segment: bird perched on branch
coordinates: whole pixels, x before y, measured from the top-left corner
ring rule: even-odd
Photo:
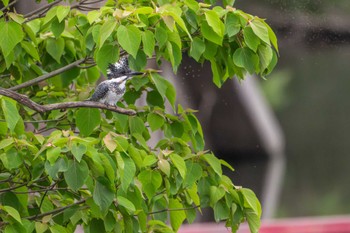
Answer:
[[[114,106],[120,99],[125,93],[125,89],[126,81],[133,76],[144,74],[141,72],[135,72],[130,69],[128,64],[128,60],[127,56],[123,56],[119,61],[114,64],[109,64],[107,72],[107,77],[108,79],[102,82],[96,87],[95,91],[92,96],[87,101],[92,101],[104,103],[104,104]]]

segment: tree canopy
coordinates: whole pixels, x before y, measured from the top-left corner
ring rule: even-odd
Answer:
[[[99,0],[62,1],[57,0],[24,15],[17,13],[13,5],[18,1],[1,0],[4,6],[0,11],[0,180],[0,230],[7,232],[74,232],[77,225],[82,225],[86,232],[176,232],[185,220],[191,223],[202,209],[208,207],[213,209],[216,221],[226,220],[226,224],[235,233],[241,222],[248,221],[251,232],[257,232],[260,224],[261,205],[251,190],[234,185],[230,179],[222,173],[222,165],[234,170],[228,163],[217,158],[211,151],[205,150],[202,129],[193,109],[185,109],[176,102],[176,91],[172,83],[155,70],[147,69],[147,61],[154,58],[158,65],[165,61],[170,62],[175,73],[181,63],[183,54],[187,54],[198,62],[210,61],[214,84],[219,87],[228,79],[235,77],[242,79],[246,73],[264,76],[271,72],[277,61],[278,46],[276,36],[265,21],[233,7],[234,1],[226,0],[221,7],[214,1],[198,2],[194,0],[134,0],[106,1],[102,7],[94,7]],[[145,71],[145,75],[132,78],[127,85],[127,90],[122,101],[115,107],[84,100],[90,96],[101,74],[106,75],[107,65],[116,62],[123,55],[128,55],[131,68],[138,71]],[[164,137],[153,146],[149,143],[155,132],[160,132]],[[145,98],[147,105],[137,105],[136,100]]]

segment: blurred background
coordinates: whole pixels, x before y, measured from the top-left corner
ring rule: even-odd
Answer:
[[[281,190],[274,217],[289,217],[350,214],[350,184],[349,180],[350,162],[350,44],[350,2],[346,0],[323,1],[319,0],[237,0],[235,4],[237,8],[266,19],[276,32],[279,39],[280,53],[279,62],[274,72],[265,80],[260,80],[260,85],[266,98],[270,104],[281,127],[285,138],[285,151],[286,165]]]

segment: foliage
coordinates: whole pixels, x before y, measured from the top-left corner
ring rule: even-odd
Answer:
[[[118,106],[137,111],[135,116],[96,108],[67,108],[39,113],[22,103],[0,95],[0,161],[0,230],[6,232],[73,232],[77,225],[82,225],[87,232],[176,232],[184,221],[191,223],[203,208],[211,207],[214,211],[216,221],[224,220],[234,233],[242,222],[247,220],[252,232],[257,232],[260,224],[261,207],[253,192],[248,189],[234,186],[231,180],[222,173],[221,166],[231,166],[217,158],[209,151],[205,151],[202,128],[193,110],[176,105],[176,93],[172,84],[158,73],[148,70],[146,75],[133,78],[129,83],[123,102]],[[245,13],[232,7],[234,1],[224,0],[224,8],[220,6],[211,7],[215,2],[201,3],[193,0],[163,1],[108,1],[97,10],[86,0],[65,5],[55,5],[58,1],[52,3],[46,8],[24,15],[6,9],[8,0],[1,0],[5,6],[0,12],[0,71],[2,88],[17,90],[39,104],[46,104],[85,100],[91,93],[102,72],[105,76],[108,64],[117,61],[121,54],[130,54],[129,59],[133,70],[144,70],[148,60],[154,56],[159,65],[162,57],[170,62],[175,72],[181,63],[183,51],[199,62],[210,61],[213,74],[213,82],[219,87],[230,77],[243,78],[246,72],[264,75],[270,73],[276,63],[277,40],[271,28],[261,19]],[[160,132],[165,136],[151,147],[152,132]],[[147,105],[139,107],[134,103],[142,97],[146,97]],[[165,109],[166,104],[171,106],[171,111]],[[79,10],[89,10],[86,14]]]

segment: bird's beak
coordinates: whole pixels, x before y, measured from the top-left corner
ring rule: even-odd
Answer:
[[[132,72],[128,74],[131,76],[142,75],[145,73],[141,72]]]

